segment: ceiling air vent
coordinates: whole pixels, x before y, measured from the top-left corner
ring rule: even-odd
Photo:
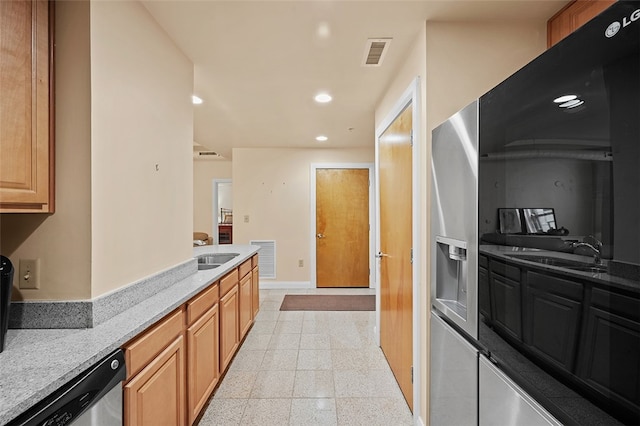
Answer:
[[[207,159],[211,160],[218,159],[224,159],[224,157],[216,152],[212,151],[194,151],[194,158],[197,159]]]
[[[362,65],[367,67],[374,66],[381,66],[390,44],[392,40],[391,38],[377,38],[375,39],[368,39],[365,48],[364,56]]]

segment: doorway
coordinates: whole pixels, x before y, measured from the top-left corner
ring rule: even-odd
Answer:
[[[416,80],[403,95],[387,118],[376,132],[376,155],[379,231],[377,260],[378,288],[378,324],[380,346],[412,412],[419,413],[419,385],[420,369],[419,338],[420,290],[419,283],[420,257],[418,253],[420,245],[418,191],[419,162],[418,147],[413,136],[417,132],[419,120],[417,96],[418,92],[418,80]]]
[[[372,237],[373,199],[373,192],[371,188],[373,164],[312,164],[311,169],[312,233],[311,240],[311,275],[313,287],[372,287],[371,269],[373,241]]]
[[[232,202],[233,198],[232,189],[232,179],[213,179],[212,208],[212,228],[213,244],[231,244],[233,241],[233,217]]]

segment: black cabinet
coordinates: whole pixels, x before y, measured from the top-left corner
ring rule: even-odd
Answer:
[[[616,410],[625,412],[627,417],[635,422],[640,416],[640,384],[637,379],[640,375],[640,319],[640,298],[615,293],[595,288],[592,293],[591,302],[587,312],[584,338],[580,347],[580,354],[578,362],[577,375],[605,399],[616,405]]]
[[[555,276],[528,271],[526,277],[524,328],[524,341],[531,351],[551,365],[570,372],[574,372],[575,357],[578,345],[582,311],[584,289],[582,284]]]
[[[518,341],[522,341],[522,327],[521,272],[519,268],[492,260],[490,263],[490,280],[489,278],[492,323],[495,327]]]

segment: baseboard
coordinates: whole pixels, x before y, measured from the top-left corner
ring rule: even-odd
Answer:
[[[269,290],[274,289],[310,289],[315,288],[311,286],[311,282],[306,282],[284,281],[270,281],[260,280],[259,285],[259,289]]]

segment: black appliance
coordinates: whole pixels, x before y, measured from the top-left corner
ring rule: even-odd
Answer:
[[[640,2],[619,1],[480,98],[479,103],[478,246],[478,341],[492,362],[564,424],[595,425],[640,424]],[[534,206],[553,209],[556,228],[563,227],[559,232],[536,230],[506,233],[500,231],[498,209],[525,209]]]
[[[11,294],[13,282],[14,269],[10,260],[4,256],[0,256],[0,352],[3,352],[5,343],[5,339],[8,327],[9,319],[9,312],[11,301]]]

